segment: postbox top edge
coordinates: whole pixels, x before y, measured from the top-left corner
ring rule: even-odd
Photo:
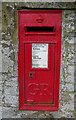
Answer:
[[[48,13],[46,14],[53,13],[62,13],[62,10],[20,10],[17,12],[22,13],[37,13],[35,14],[40,13]]]

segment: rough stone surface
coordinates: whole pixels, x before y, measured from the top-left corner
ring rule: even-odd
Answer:
[[[2,17],[1,19],[2,15],[2,3],[0,1],[0,120],[2,117],[2,51],[1,53],[2,49],[1,41],[2,39],[1,35],[2,25]]]
[[[60,81],[59,100],[59,111],[54,112],[48,111],[19,111],[19,103],[18,98],[19,100],[18,81],[18,29],[17,22],[18,24],[17,18],[18,20],[17,14],[17,10],[15,9],[25,6],[26,9],[26,6],[32,8],[40,7],[41,8],[48,8],[48,4],[42,3],[44,4],[39,3],[35,4],[31,3],[30,4],[26,3],[25,4],[21,3],[14,3],[8,2],[6,3],[2,3],[2,42],[1,40],[2,48],[2,84],[1,82],[2,90],[2,102],[3,106],[2,111],[2,118],[74,118],[74,55],[75,53],[74,48],[76,44],[75,42],[74,44],[74,34],[73,36],[74,30],[74,10],[63,10],[62,13],[62,47],[61,70]],[[49,7],[51,8],[50,4]]]
[[[15,2],[15,5],[16,9],[21,9],[34,8],[44,8],[47,9],[45,8],[54,9],[75,9],[76,7],[76,6],[75,2],[70,2],[66,1],[65,3],[61,1],[62,2],[51,2],[53,1],[49,2],[48,1],[48,0],[46,1],[48,2],[43,1],[45,2],[40,1],[42,2],[27,2],[29,1],[23,2]]]

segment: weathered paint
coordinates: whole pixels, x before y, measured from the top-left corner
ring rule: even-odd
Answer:
[[[2,38],[3,38],[1,42],[3,48],[2,51],[3,55],[2,66],[2,78],[3,76],[2,85],[2,89],[3,87],[2,94],[3,109],[2,111],[3,115],[1,116],[4,118],[12,118],[10,117],[17,118],[39,118],[73,118],[74,116],[74,52],[74,46],[76,45],[73,40],[74,36],[70,36],[70,32],[73,33],[74,31],[73,27],[70,26],[70,29],[68,28],[72,21],[74,24],[74,10],[64,10],[62,11],[63,15],[62,21],[63,23],[63,29],[62,50],[62,54],[61,67],[62,67],[61,71],[62,71],[60,83],[60,87],[59,102],[59,110],[58,112],[40,111],[19,111],[18,108],[18,69],[17,61],[18,55],[17,57],[18,47],[18,41],[17,30],[18,32],[17,23],[17,12],[16,8],[22,8],[26,9],[26,7],[34,8],[38,7],[45,8],[51,8],[52,6],[56,8],[62,7],[60,8],[63,8],[64,6],[62,2],[62,6],[59,6],[59,3],[54,5],[49,3],[27,3],[23,4],[25,3],[10,3],[6,2],[8,3],[3,3],[3,17],[2,22],[3,20],[2,27]],[[9,13],[6,8],[7,4],[11,7],[12,5],[12,10],[10,11],[14,12],[10,14],[12,14],[16,11],[14,16],[11,15],[11,16],[8,15]],[[12,27],[10,34],[8,36],[7,32],[7,29],[9,25]],[[11,60],[10,58],[13,53],[15,56],[16,57]],[[73,8],[70,2],[70,7],[69,5],[66,9],[71,8],[69,9]],[[6,20],[4,23],[4,13],[6,16]],[[13,27],[12,28],[13,22],[15,22],[15,27]],[[9,22],[11,19],[11,18],[15,21]],[[15,36],[12,39],[11,34]],[[68,99],[64,97],[68,95]],[[67,3],[65,3],[65,7],[66,6]],[[8,28],[8,32],[9,34],[9,30]],[[13,30],[14,28],[15,30],[15,31]],[[65,46],[66,43],[66,48]],[[12,25],[10,25],[11,23]],[[14,31],[14,35],[13,33]]]

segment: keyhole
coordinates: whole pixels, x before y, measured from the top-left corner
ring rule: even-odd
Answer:
[[[30,78],[32,78],[33,74],[34,73],[29,73]]]

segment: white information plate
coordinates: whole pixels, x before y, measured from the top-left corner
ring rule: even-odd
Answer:
[[[44,43],[32,43],[32,68],[48,68],[48,44]]]

